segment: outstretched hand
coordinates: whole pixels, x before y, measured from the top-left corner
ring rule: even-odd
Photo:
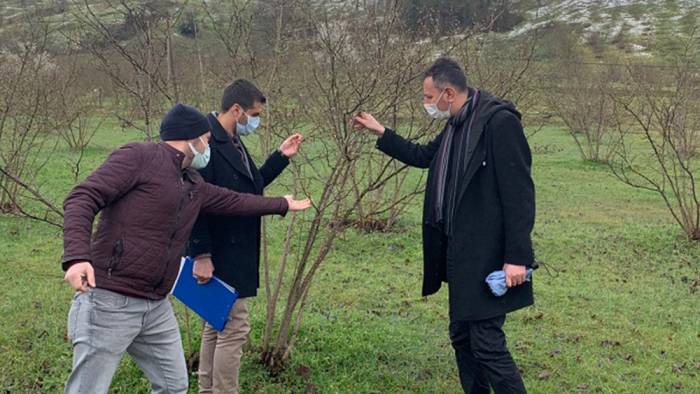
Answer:
[[[370,114],[366,112],[360,112],[352,118],[352,127],[355,129],[368,129],[374,134],[381,137],[384,133],[385,127],[380,123]]]
[[[293,195],[288,195],[284,196],[288,203],[288,211],[302,211],[308,209],[311,205],[311,200],[307,198],[302,200],[295,200]]]
[[[290,158],[294,156],[298,153],[300,147],[303,140],[303,135],[299,133],[296,133],[289,137],[280,145],[279,149],[282,154],[287,157]]]

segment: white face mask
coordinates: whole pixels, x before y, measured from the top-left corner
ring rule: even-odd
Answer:
[[[193,169],[202,169],[206,167],[210,159],[210,153],[211,153],[209,145],[205,143],[201,136],[199,138],[206,147],[204,153],[201,153],[196,150],[192,144],[188,142],[189,147],[192,152],[194,156],[190,165]]]
[[[436,119],[448,119],[451,115],[450,111],[452,103],[450,103],[448,108],[445,112],[438,109],[437,104],[441,97],[444,92],[444,89],[438,97],[435,103],[428,104],[424,104],[424,107],[427,113],[432,117]]]

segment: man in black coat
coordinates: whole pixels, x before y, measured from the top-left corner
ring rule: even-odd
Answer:
[[[533,304],[532,283],[526,280],[526,269],[534,263],[531,235],[535,217],[535,192],[531,174],[531,154],[520,120],[520,115],[512,104],[481,90],[469,87],[460,65],[448,58],[439,58],[425,73],[423,102],[428,114],[437,119],[447,119],[442,132],[425,146],[401,138],[394,130],[383,127],[371,114],[362,112],[352,119],[355,128],[366,128],[378,136],[377,146],[382,152],[411,166],[429,169],[423,211],[423,246],[424,262],[423,295],[435,294],[445,281],[449,288],[450,337],[455,350],[461,383],[465,393],[488,393],[491,387],[498,393],[526,393],[521,376],[507,348],[505,335],[502,329],[506,314]],[[508,292],[500,297],[493,295],[485,282],[486,277],[495,270],[504,270]]]
[[[208,324],[204,328],[200,350],[199,379],[200,393],[238,393],[238,379],[241,354],[249,332],[247,298],[256,296],[259,285],[260,217],[233,217],[213,215],[200,215],[191,233],[188,254],[195,257],[193,273],[200,283],[206,283],[213,274],[236,289],[241,296],[234,305],[224,331],[218,332]],[[211,156],[209,164],[199,172],[207,182],[239,192],[263,195],[263,189],[275,179],[289,164],[289,158],[296,155],[303,137],[296,133],[281,144],[280,148],[271,154],[260,168],[256,167],[239,136],[252,134],[257,127],[266,98],[254,84],[245,80],[237,80],[224,89],[220,113],[209,113],[208,118],[211,127]]]

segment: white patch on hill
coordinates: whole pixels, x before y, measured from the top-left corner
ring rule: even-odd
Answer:
[[[663,12],[668,12],[658,1],[630,0],[560,0],[528,11],[526,20],[509,33],[510,37],[520,35],[555,22],[581,25],[585,34],[600,33],[611,38],[624,29],[625,33],[634,36],[642,36],[654,33],[655,27]],[[698,0],[677,0],[678,10],[678,15],[673,15],[667,18],[671,21],[678,21],[691,9],[700,7]],[[634,14],[630,13],[634,8],[638,9]],[[635,50],[640,47],[636,45]]]

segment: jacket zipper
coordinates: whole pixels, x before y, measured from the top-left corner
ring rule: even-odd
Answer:
[[[179,224],[182,209],[184,204],[185,198],[188,194],[184,189],[184,180],[182,175],[179,180],[180,194],[180,198],[173,227],[168,244],[166,248],[165,255],[166,263],[165,261],[165,266],[161,273],[161,277],[159,283],[154,287],[154,291],[162,285],[164,281],[164,276],[167,272],[170,264],[169,256],[174,238]]]
[[[113,248],[112,255],[110,258],[107,270],[107,277],[111,277],[113,269],[116,267],[118,261],[120,260],[123,253],[123,240],[119,238],[116,242]]]

